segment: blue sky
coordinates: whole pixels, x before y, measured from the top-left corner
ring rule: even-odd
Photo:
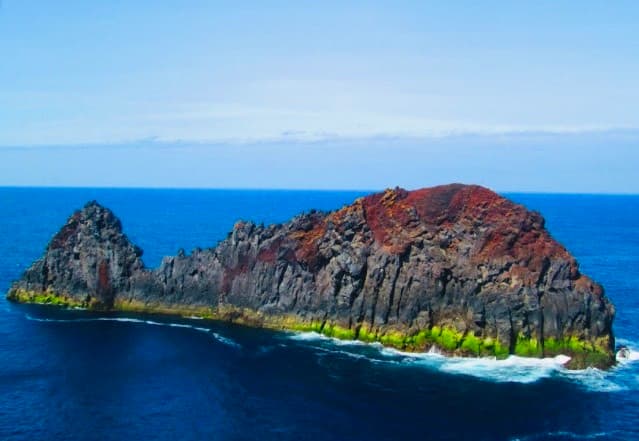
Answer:
[[[639,167],[639,5],[635,2],[426,2],[298,2],[114,1],[110,2],[2,0],[0,8],[0,185],[301,188],[381,188],[398,185],[412,188],[452,181],[477,182],[504,191],[639,192],[635,169]]]

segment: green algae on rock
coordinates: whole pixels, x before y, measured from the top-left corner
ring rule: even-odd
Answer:
[[[22,289],[10,290],[7,296],[7,299],[22,303],[30,303],[50,305],[66,307],[88,307],[86,303],[78,301],[71,297],[60,295],[51,291],[29,291]]]
[[[613,307],[600,286],[581,273],[574,258],[548,234],[542,217],[482,187],[455,184],[409,192],[399,188],[368,196],[332,213],[305,213],[282,225],[259,226],[249,222],[237,222],[228,237],[213,248],[165,258],[158,269],[146,269],[140,258],[142,252],[122,232],[121,222],[110,211],[93,201],[74,214],[49,243],[44,256],[33,264],[11,288],[7,297],[15,301],[97,309],[188,315],[268,328],[317,332],[335,338],[374,342],[408,351],[425,351],[434,346],[447,354],[506,357],[510,354],[532,357],[566,354],[574,358],[573,367],[608,366],[614,362]]]

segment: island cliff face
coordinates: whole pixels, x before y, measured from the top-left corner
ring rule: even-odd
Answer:
[[[435,346],[446,353],[473,356],[514,354],[537,357],[568,353],[574,367],[611,365],[614,360],[613,307],[598,284],[579,272],[575,259],[545,231],[543,218],[485,188],[456,184],[412,191],[397,188],[361,198],[337,211],[327,213],[309,212],[280,225],[264,226],[238,221],[226,239],[213,248],[165,258],[158,269],[145,269],[140,257],[142,252],[123,235],[121,224],[111,211],[92,201],[74,214],[51,241],[44,253],[11,288],[7,298],[19,301],[107,309],[188,314],[262,327],[316,331],[330,336],[374,342],[418,352]]]

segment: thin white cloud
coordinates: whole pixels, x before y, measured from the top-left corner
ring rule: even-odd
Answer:
[[[362,139],[379,137],[434,138],[471,134],[480,135],[500,135],[516,133],[535,133],[570,134],[639,128],[639,121],[618,118],[608,121],[603,118],[595,124],[576,114],[562,113],[561,107],[571,104],[559,102],[544,115],[534,112],[527,114],[525,101],[519,109],[513,109],[512,104],[481,96],[435,94],[381,83],[325,80],[273,79],[236,84],[228,91],[217,90],[196,100],[168,96],[149,101],[136,96],[124,96],[104,94],[70,96],[62,93],[8,92],[0,93],[0,101],[5,101],[8,111],[4,122],[0,118],[0,145],[26,145],[119,143],[151,138],[164,142],[231,143],[286,141],[313,142],[336,139]]]
[[[442,120],[416,116],[347,110],[328,112],[234,106],[216,106],[206,109],[198,109],[182,112],[160,112],[138,115],[105,116],[96,120],[90,116],[27,122],[17,130],[4,130],[0,136],[0,145],[38,145],[116,143],[152,138],[160,142],[234,143],[286,141],[312,142],[335,139],[361,139],[381,137],[416,138],[436,138],[465,135],[504,135],[522,133],[574,134],[638,129],[636,127],[599,124],[578,125],[560,124],[490,124],[477,122]]]

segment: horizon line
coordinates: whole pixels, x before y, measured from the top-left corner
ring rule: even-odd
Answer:
[[[12,189],[17,190],[118,190],[124,191],[129,190],[160,191],[247,191],[278,192],[351,192],[366,193],[370,194],[382,192],[388,189],[401,188],[410,191],[421,189],[453,184],[454,183],[449,183],[408,189],[400,186],[390,186],[378,189],[344,188],[285,188],[281,187],[267,188],[243,187],[173,187],[151,186],[91,186],[39,185],[0,185],[0,190]],[[599,196],[639,196],[639,192],[595,192],[591,191],[579,192],[546,191],[532,190],[500,190],[491,188],[484,185],[476,184],[461,184],[464,185],[477,185],[493,191],[498,194],[505,195],[511,194],[532,195]]]

